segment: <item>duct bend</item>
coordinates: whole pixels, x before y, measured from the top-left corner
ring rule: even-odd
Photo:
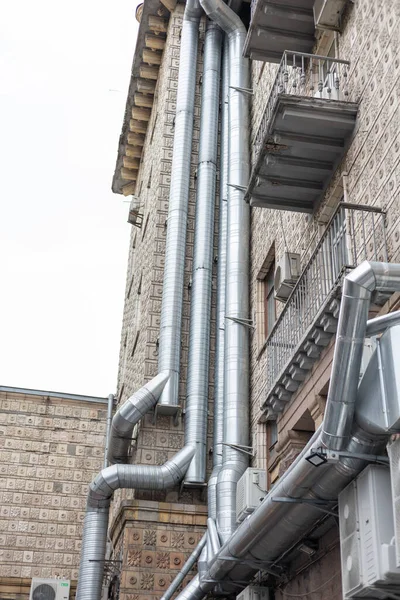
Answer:
[[[174,414],[178,411],[179,393],[180,359],[185,253],[192,147],[197,55],[199,26],[202,10],[197,0],[187,0],[185,9],[182,28],[179,73],[176,106],[175,128],[168,214],[163,288],[159,348],[159,372],[168,372],[170,377],[160,397],[157,409],[160,414]]]
[[[353,419],[358,381],[361,365],[364,341],[367,329],[368,314],[372,293],[376,291],[393,292],[400,290],[400,265],[396,264],[371,262],[366,261],[351,272],[344,280],[340,314],[332,367],[332,374],[329,389],[321,439],[323,445],[332,450],[342,450],[349,441]]]
[[[89,490],[86,513],[83,528],[83,534],[77,593],[76,600],[99,600],[101,594],[108,523],[109,507],[114,491],[121,488],[130,489],[163,490],[171,488],[181,481],[195,453],[194,447],[186,446],[162,466],[132,465],[113,465],[102,470],[90,485]]]
[[[107,459],[111,464],[118,463],[125,463],[129,462],[128,452],[132,437],[134,427],[156,404],[165,385],[169,377],[168,372],[160,373],[147,383],[128,399],[116,412],[112,421],[108,444]]]
[[[228,180],[229,188],[228,199],[226,296],[225,313],[225,364],[224,387],[224,439],[223,464],[218,476],[217,491],[217,527],[222,542],[227,541],[236,527],[236,485],[248,465],[248,455],[239,449],[249,445],[249,348],[247,323],[249,318],[249,206],[244,200],[244,191],[247,187],[249,176],[249,122],[248,95],[242,91],[249,88],[249,62],[242,54],[246,31],[245,26],[235,12],[221,0],[200,0],[202,6],[208,16],[224,30],[227,36],[229,51],[229,167]]]

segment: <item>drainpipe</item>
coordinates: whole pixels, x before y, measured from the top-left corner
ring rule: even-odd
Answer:
[[[109,508],[113,493],[118,489],[163,490],[173,488],[181,481],[194,454],[194,448],[186,446],[162,466],[134,465],[113,465],[102,470],[90,484],[83,530],[82,548],[76,600],[99,600],[101,595],[108,524]]]
[[[229,79],[229,49],[225,34],[224,39],[222,59],[221,110],[221,129],[220,183],[218,246],[217,298],[216,315],[216,344],[215,357],[214,396],[213,451],[213,470],[208,482],[208,515],[217,521],[217,480],[222,465],[223,449],[224,395],[225,341],[225,299],[226,277],[227,229],[227,207],[228,189],[227,184],[228,164],[228,137],[229,125],[228,120],[229,116],[228,107]]]
[[[185,412],[185,442],[196,448],[196,454],[186,473],[184,484],[189,485],[204,485],[206,480],[206,449],[208,410],[209,366],[212,280],[214,234],[214,218],[218,139],[219,91],[221,60],[221,47],[222,33],[219,27],[212,22],[208,22],[205,36],[204,51],[204,66],[203,70],[200,129],[194,240],[190,319],[187,388]]]
[[[110,394],[108,397],[107,413],[106,432],[105,444],[104,457],[103,468],[106,468],[108,465],[108,461],[107,456],[108,452],[110,435],[112,418],[114,399],[114,395]]]
[[[240,18],[221,0],[200,0],[202,6],[209,18],[219,25],[226,33],[229,49],[229,146],[227,252],[225,338],[225,366],[224,403],[225,407],[223,464],[218,477],[217,509],[218,517],[218,532],[223,542],[229,539],[236,527],[236,490],[237,482],[248,466],[248,455],[238,448],[243,447],[247,449],[249,442],[249,346],[248,338],[249,312],[249,206],[244,200],[244,193],[248,184],[249,172],[249,125],[248,94],[244,91],[249,89],[249,61],[241,55],[247,31]]]
[[[183,581],[186,576],[195,565],[198,560],[200,555],[202,551],[205,546],[207,539],[207,534],[205,533],[196,547],[182,568],[160,600],[170,600],[177,590],[180,585]]]
[[[182,29],[174,140],[166,242],[164,275],[159,346],[159,372],[167,371],[170,376],[158,403],[157,410],[160,414],[176,414],[179,409],[179,389],[182,311],[185,256],[191,158],[195,92],[199,25],[202,10],[197,0],[188,0],[185,9]]]
[[[324,422],[291,466],[273,488],[256,511],[245,520],[212,560],[209,568],[202,578],[194,578],[176,600],[201,600],[219,582],[230,585],[238,581],[249,580],[259,569],[247,565],[247,561],[257,561],[269,568],[278,563],[281,557],[297,544],[318,520],[321,514],[319,509],[311,504],[282,502],[282,498],[315,501],[335,502],[340,492],[366,465],[361,459],[343,458],[336,463],[327,463],[316,468],[305,460],[311,449],[322,446],[326,425],[325,417]],[[346,278],[353,293],[357,284],[370,293],[375,290],[393,292],[400,289],[400,264],[374,263],[363,263]],[[360,292],[351,303],[342,299],[337,338],[343,341],[347,334],[359,339],[361,330],[366,328],[367,314],[362,307],[365,319],[364,324],[352,305],[363,307],[364,292]],[[350,452],[378,455],[382,453],[388,440],[388,435],[376,436],[364,430],[354,421],[345,449]],[[345,379],[351,374],[358,384],[359,371],[353,365],[358,363],[358,351],[348,353],[350,368],[342,361],[334,360],[326,414],[339,412],[347,423],[346,407],[352,415],[354,408],[354,397],[342,396],[343,410],[335,404],[334,409],[329,406],[337,377],[337,370],[341,370]],[[348,331],[349,321],[356,315],[352,331]],[[342,431],[342,423],[335,419],[338,429]],[[346,389],[350,391],[355,387],[348,382]]]

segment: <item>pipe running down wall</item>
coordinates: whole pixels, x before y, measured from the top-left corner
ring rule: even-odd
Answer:
[[[157,405],[157,411],[161,414],[175,414],[179,408],[179,393],[181,330],[185,256],[191,158],[196,77],[199,26],[202,10],[197,0],[189,0],[186,4],[183,20],[182,30],[174,140],[167,228],[164,275],[159,346],[159,372],[167,371],[170,376]]]
[[[180,67],[177,94],[177,106],[172,167],[161,318],[159,358],[159,374],[128,400],[118,411],[113,420],[109,440],[108,457],[109,463],[119,463],[100,472],[90,486],[84,523],[77,593],[77,600],[99,600],[101,596],[110,502],[114,491],[121,488],[154,490],[174,487],[182,480],[195,453],[195,448],[188,444],[163,466],[151,466],[122,464],[129,461],[128,453],[134,425],[159,402],[159,413],[174,414],[178,411],[178,398],[183,282],[192,141],[196,69],[199,25],[202,10],[197,0],[187,0],[182,29]]]
[[[208,21],[204,44],[204,63],[202,79],[201,111],[196,203],[190,317],[188,367],[185,415],[185,442],[196,448],[196,453],[186,473],[184,483],[188,485],[203,485],[206,480],[206,450],[208,409],[211,307],[214,231],[214,221],[218,139],[219,93],[221,62],[221,49],[222,31],[213,23]]]
[[[351,430],[344,448],[350,452],[378,455],[383,452],[389,435],[375,436],[363,430],[353,419],[355,397],[349,395],[342,397],[342,406],[336,401],[330,406],[333,397],[331,388],[337,380],[338,370],[342,370],[344,381],[340,381],[341,389],[348,390],[346,394],[356,393],[360,369],[359,353],[357,348],[350,352],[346,345],[338,344],[342,351],[335,351],[327,410],[324,422],[295,461],[273,488],[256,511],[246,519],[226,542],[211,562],[208,570],[200,577],[195,577],[176,600],[201,600],[220,581],[228,591],[235,582],[249,581],[259,568],[251,566],[252,561],[260,561],[267,568],[278,563],[281,556],[297,544],[322,515],[318,509],[309,504],[290,504],[273,501],[280,497],[336,501],[339,493],[366,466],[363,460],[343,457],[338,463],[327,463],[316,468],[305,460],[311,449],[323,446],[327,429],[335,440],[335,432],[332,422],[337,424],[338,433],[343,440],[342,431],[346,432],[350,422]],[[364,263],[347,276],[344,290],[352,293],[342,303],[337,338],[343,342],[349,337],[359,341],[365,333],[368,313],[365,307],[365,295],[377,290],[394,292],[400,290],[400,264],[376,263]],[[344,370],[344,357],[349,361]],[[347,417],[347,409],[352,416]],[[350,379],[356,379],[356,385]]]
[[[211,518],[217,520],[217,495],[216,497],[218,475],[222,466],[223,458],[224,404],[224,379],[225,357],[225,305],[227,234],[227,207],[228,191],[227,182],[229,151],[228,139],[229,127],[228,97],[229,89],[229,47],[224,34],[222,63],[221,102],[220,185],[219,210],[218,245],[217,299],[216,314],[216,341],[214,387],[213,448],[213,469],[208,482],[208,513]]]
[[[236,448],[249,446],[249,344],[248,340],[249,298],[249,206],[244,200],[244,192],[248,184],[249,172],[249,123],[248,94],[242,91],[249,88],[249,61],[241,55],[247,31],[240,18],[221,0],[201,0],[201,4],[208,17],[220,26],[225,32],[229,49],[229,144],[227,250],[225,325],[224,417],[224,434],[223,463],[218,476],[217,489],[217,528],[222,541],[229,539],[236,527],[236,490],[237,482],[248,466],[248,455]]]

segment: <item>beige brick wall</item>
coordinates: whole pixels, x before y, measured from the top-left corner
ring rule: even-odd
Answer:
[[[77,578],[83,522],[88,486],[93,477],[102,467],[103,461],[107,406],[106,400],[95,402],[57,398],[45,395],[29,395],[0,391],[0,591],[5,598],[7,592],[21,592],[24,599],[29,591],[29,580],[33,577],[63,577],[71,579],[73,588]]]

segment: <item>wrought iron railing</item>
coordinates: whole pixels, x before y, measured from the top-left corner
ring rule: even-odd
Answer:
[[[317,244],[290,295],[266,342],[267,364],[267,395],[278,379],[311,328],[315,325],[315,321],[321,310],[337,288],[345,274],[365,260],[387,261],[387,251],[385,231],[384,213],[381,209],[369,206],[340,203]]]
[[[347,86],[349,61],[305,53],[285,51],[283,56],[262,117],[254,142],[256,161],[263,146],[278,97],[283,94],[307,97],[314,97],[332,100],[341,100],[346,99],[348,95]]]

